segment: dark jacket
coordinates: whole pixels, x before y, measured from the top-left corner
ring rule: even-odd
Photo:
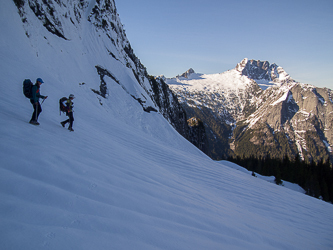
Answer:
[[[35,103],[39,101],[39,98],[45,99],[45,96],[41,95],[40,92],[40,86],[39,88],[38,84],[34,84],[36,85],[33,85],[32,90],[32,98],[30,99],[31,103]]]

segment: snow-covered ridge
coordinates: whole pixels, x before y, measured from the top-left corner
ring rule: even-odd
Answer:
[[[237,64],[236,70],[240,72],[244,75],[257,82],[260,87],[264,90],[270,87],[275,86],[279,86],[285,82],[290,82],[294,80],[289,76],[282,67],[276,65],[275,63],[271,64],[266,61],[248,60],[246,57],[241,63]]]
[[[180,76],[166,80],[170,87],[177,95],[180,102],[193,109],[201,109],[206,108],[214,114],[219,123],[230,125],[235,129],[235,124],[239,121],[243,121],[248,125],[246,129],[261,129],[268,124],[270,131],[285,133],[290,143],[297,143],[298,149],[294,148],[295,154],[299,152],[302,156],[310,146],[306,144],[306,136],[310,131],[322,137],[317,139],[320,143],[320,150],[327,152],[326,157],[330,154],[333,141],[333,133],[329,132],[332,125],[330,121],[332,106],[331,90],[325,89],[319,89],[314,86],[297,82],[281,67],[274,63],[272,64],[266,61],[252,60],[245,58],[234,69],[218,74],[205,75],[189,71]],[[321,121],[322,126],[318,126],[312,122],[315,118]],[[303,131],[305,126],[307,133],[299,134],[293,131]],[[229,147],[234,148],[232,142]],[[259,144],[260,138],[256,139]],[[207,116],[206,112],[202,117]],[[213,127],[218,126],[213,123]],[[232,134],[232,129],[229,134]]]
[[[197,74],[192,68],[180,76],[172,78],[166,79],[171,88],[178,91],[182,89],[185,91],[203,91],[212,92],[222,90],[234,90],[245,89],[254,81],[264,90],[272,86],[278,86],[287,81],[293,81],[289,75],[285,72],[283,68],[274,64],[270,65],[267,61],[264,62],[252,60],[246,58],[237,64],[235,68],[219,74]]]
[[[200,74],[193,72],[186,77],[182,76],[178,76],[170,79],[166,79],[166,82],[169,86],[177,95],[180,102],[185,103],[190,106],[205,107],[212,109],[218,114],[223,117],[228,124],[232,124],[243,115],[241,111],[245,104],[241,101],[241,97],[247,95],[252,95],[252,93],[248,91],[255,83],[250,79],[241,75],[241,73],[234,69],[220,74]]]
[[[245,59],[233,69],[219,74],[200,74],[191,69],[180,76],[172,78],[166,79],[166,82],[169,86],[177,95],[180,102],[190,106],[201,107],[205,107],[211,109],[228,124],[233,124],[238,120],[244,118],[243,110],[247,101],[254,103],[256,96],[260,91],[258,84],[254,80],[243,74],[242,70],[247,64],[249,60]]]
[[[173,89],[182,89],[185,91],[203,91],[212,92],[226,90],[233,90],[244,89],[252,82],[248,78],[242,77],[241,73],[234,69],[227,72],[222,73],[218,74],[200,74],[193,71],[191,74],[187,74],[188,77],[180,76],[173,78],[166,79],[167,84]]]

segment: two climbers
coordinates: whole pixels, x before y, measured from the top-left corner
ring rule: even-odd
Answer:
[[[75,98],[73,94],[70,94],[68,99],[65,97],[61,98],[59,101],[60,107],[60,111],[65,112],[68,117],[68,119],[60,123],[64,128],[67,123],[69,123],[69,125],[68,130],[73,131],[73,120],[74,122],[73,111],[74,103],[72,102],[74,98]]]
[[[26,97],[30,99],[31,104],[33,105],[34,111],[30,120],[29,123],[35,125],[39,125],[38,118],[40,114],[42,111],[41,104],[39,103],[39,99],[42,98],[43,100],[42,104],[44,101],[48,96],[44,96],[40,94],[40,87],[44,82],[41,78],[37,78],[36,82],[37,83],[33,84],[30,79],[25,79],[23,83],[23,92]],[[69,125],[68,130],[73,131],[73,123],[74,119],[73,114],[73,99],[75,98],[73,94],[70,94],[68,99],[65,97],[60,99],[59,104],[60,102],[60,110],[66,113],[66,115],[70,118],[60,123],[65,128],[65,124],[69,122]]]

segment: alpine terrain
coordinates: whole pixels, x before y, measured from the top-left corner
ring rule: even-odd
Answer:
[[[63,249],[98,250],[121,249],[297,249],[333,249],[333,205],[306,195],[299,186],[286,182],[281,186],[273,184],[274,177],[253,176],[239,165],[226,161],[213,161],[185,138],[205,150],[206,140],[204,125],[199,119],[188,117],[176,97],[162,79],[150,76],[135,54],[126,36],[114,0],[4,0],[1,5],[0,70],[1,74],[0,113],[0,248],[10,250]],[[237,121],[243,121],[244,127],[240,137],[250,129],[254,130],[267,117],[264,103],[268,102],[269,96],[259,104],[259,99],[274,88],[262,90],[252,79],[240,73],[240,69],[224,74],[225,78],[233,77],[240,88],[230,87],[223,96],[234,97],[234,103],[240,110],[233,112],[231,103],[224,112],[225,124],[235,131]],[[34,108],[22,92],[22,84],[25,79],[35,80],[41,78],[40,94],[49,98],[40,101],[42,110],[38,120],[39,126],[28,123]],[[294,111],[287,108],[288,115],[303,107],[298,102],[299,98],[305,103],[310,97],[298,97],[293,91],[303,86],[287,79],[280,89],[281,93],[271,102],[272,106],[292,105]],[[74,94],[74,132],[70,132],[59,123],[68,118],[59,113],[59,99]],[[193,81],[218,81],[219,75],[205,76],[193,73],[186,76]],[[324,91],[311,91],[316,97],[323,96],[320,108],[329,109]],[[217,85],[200,84],[202,91]],[[286,87],[291,94],[283,99]],[[192,104],[198,104],[200,100],[192,98]],[[238,137],[233,140],[237,151]],[[300,140],[300,147],[304,148],[305,142]],[[263,109],[259,115],[253,111]],[[238,67],[246,67],[245,62]],[[327,132],[318,136],[327,136]]]
[[[177,95],[189,117],[197,117],[204,123],[209,143],[207,154],[214,159],[225,159],[231,156],[251,157],[249,156],[262,157],[269,155],[275,158],[283,158],[286,154],[291,158],[298,154],[304,160],[317,162],[322,159],[333,158],[332,150],[333,144],[333,91],[326,88],[318,88],[314,86],[300,83],[292,79],[283,68],[269,62],[244,59],[233,69],[223,73],[210,75],[198,74],[192,69],[179,76],[169,79],[162,78]]]

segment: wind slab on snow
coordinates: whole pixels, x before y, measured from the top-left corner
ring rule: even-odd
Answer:
[[[332,205],[286,188],[269,183],[234,169],[234,164],[226,161],[216,162],[211,160],[179,135],[159,113],[145,113],[141,106],[118,85],[108,81],[109,97],[103,100],[91,91],[100,80],[94,68],[95,64],[110,68],[129,89],[132,84],[133,92],[140,91],[131,70],[118,61],[110,59],[98,45],[100,39],[87,21],[80,26],[86,37],[84,42],[74,36],[70,42],[46,32],[41,26],[38,36],[27,37],[14,3],[8,0],[1,6],[0,70],[1,74],[0,115],[0,249],[10,250],[15,249],[62,249],[225,249],[333,249],[333,209]],[[38,127],[28,124],[33,108],[22,92],[22,80],[30,77],[33,81],[40,76],[45,82],[41,88],[41,94],[50,96],[43,104]],[[70,133],[59,124],[65,116],[59,116],[58,99],[71,93],[75,94],[74,133]],[[73,29],[72,33],[80,32]]]

